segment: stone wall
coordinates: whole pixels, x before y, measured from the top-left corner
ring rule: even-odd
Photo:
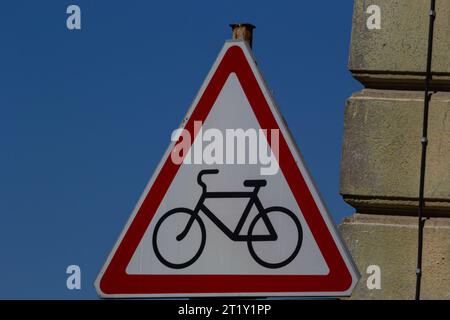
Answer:
[[[342,150],[340,191],[345,201],[354,207],[357,213],[345,219],[339,227],[362,275],[362,277],[351,299],[414,299],[416,277],[418,202],[422,125],[430,0],[355,0],[349,63],[349,71],[366,87],[360,92],[354,93],[347,101],[345,109],[344,137]],[[429,219],[425,222],[422,289],[422,299],[450,299],[450,0],[437,0],[433,54],[428,144],[425,186],[426,214]],[[366,269],[370,265],[378,265],[381,271],[381,289],[368,289]],[[374,10],[379,10],[379,28],[372,28],[367,21],[373,18]]]

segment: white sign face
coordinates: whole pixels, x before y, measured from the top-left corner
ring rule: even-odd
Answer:
[[[300,155],[266,87],[247,45],[239,40],[226,43],[180,128],[173,136],[173,141],[148,185],[96,282],[96,289],[102,297],[126,297],[234,295],[280,295],[335,296],[350,295],[358,278],[357,271],[322,203]]]

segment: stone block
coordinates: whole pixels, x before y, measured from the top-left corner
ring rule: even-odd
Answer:
[[[417,218],[409,217],[382,215],[372,215],[356,214],[344,219],[339,229],[346,243],[361,274],[361,277],[350,299],[415,299],[417,245]],[[450,218],[429,218],[425,224],[424,233],[422,289],[421,294],[421,299],[450,299]],[[368,278],[374,275],[373,271],[366,273],[368,267],[374,265],[380,267],[380,289],[367,285]],[[368,281],[372,283],[373,278]]]
[[[350,49],[349,68],[354,76],[367,87],[380,88],[421,89],[424,85],[424,75],[426,68],[426,62],[428,42],[429,15],[430,1],[420,0],[354,0],[354,7],[352,32]],[[432,68],[433,76],[432,86],[436,89],[450,91],[450,65],[449,54],[450,32],[450,0],[437,0],[436,5],[437,16],[435,22],[435,32],[434,36]],[[368,29],[367,21],[371,14],[366,11],[370,5],[377,5],[380,9],[380,29]]]
[[[423,111],[423,92],[366,89],[353,95],[347,101],[345,113],[344,136],[341,164],[340,192],[348,203],[356,208],[358,212],[364,213],[393,211],[397,214],[405,214],[416,215],[418,202],[421,143]],[[425,186],[426,212],[436,216],[450,216],[450,93],[439,92],[432,95],[429,114],[428,145]]]

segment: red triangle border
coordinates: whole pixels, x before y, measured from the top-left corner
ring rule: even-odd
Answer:
[[[169,156],[165,161],[159,173],[123,237],[104,272],[99,278],[98,289],[102,296],[153,295],[199,295],[211,293],[219,294],[285,293],[306,292],[310,293],[331,292],[343,292],[349,290],[353,282],[353,277],[343,258],[304,178],[287,143],[282,130],[280,130],[279,150],[280,156],[279,165],[330,270],[329,274],[325,275],[134,275],[126,274],[126,268],[167,191],[180,166],[172,162]],[[236,44],[227,49],[187,122],[185,127],[194,137],[194,120],[204,122],[230,73],[235,73],[262,129],[280,129],[241,46]]]

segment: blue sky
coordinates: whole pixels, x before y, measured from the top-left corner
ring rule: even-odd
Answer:
[[[256,25],[254,36],[254,54],[329,209],[337,223],[355,211],[339,196],[339,172],[345,99],[361,88],[347,70],[348,51],[351,29],[352,1],[177,1],[5,1],[0,8],[0,298],[66,299],[97,298],[92,284],[134,206],[170,141],[170,134],[179,124],[223,44],[230,36],[229,22],[250,22]],[[82,30],[70,31],[66,28],[66,8],[71,4],[79,4],[82,14]],[[66,266],[78,264],[82,271],[82,289],[70,291],[66,288]]]

